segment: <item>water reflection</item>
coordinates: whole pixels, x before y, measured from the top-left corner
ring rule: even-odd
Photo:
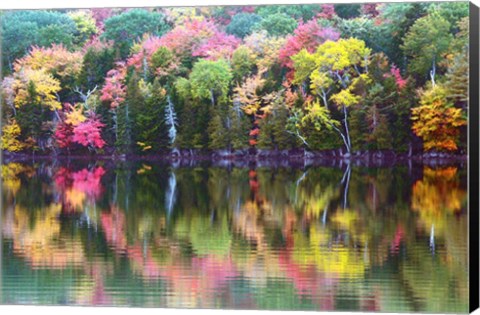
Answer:
[[[454,166],[439,168],[362,168],[349,166],[341,168],[311,167],[306,169],[265,167],[249,168],[216,167],[203,165],[183,167],[153,163],[93,164],[79,162],[65,165],[61,163],[2,164],[2,229],[3,233],[2,302],[30,304],[130,305],[139,306],[172,307],[394,311],[463,312],[468,307],[466,181],[466,170]]]

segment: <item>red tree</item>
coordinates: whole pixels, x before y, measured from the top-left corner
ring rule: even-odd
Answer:
[[[241,41],[233,35],[228,35],[222,32],[214,32],[216,33],[202,44],[200,44],[198,48],[193,51],[192,56],[196,56],[203,57],[209,60],[217,60],[223,58],[229,60],[231,59],[233,52],[239,45]]]
[[[279,57],[281,64],[291,70],[287,75],[289,78],[293,78],[293,61],[291,60],[291,56],[295,55],[303,49],[305,49],[312,54],[318,46],[328,40],[337,41],[341,34],[331,27],[322,28],[315,19],[299,25],[295,31],[293,36],[289,36],[286,43],[279,53]]]
[[[62,121],[58,123],[54,133],[54,137],[57,143],[60,148],[66,148],[70,147],[73,142],[73,126],[64,122],[65,121]]]
[[[395,82],[397,86],[398,89],[401,90],[406,86],[408,79],[403,79],[400,73],[400,69],[398,68],[394,65],[391,66],[390,73],[388,73],[384,74],[384,77],[392,77],[392,75],[395,79]]]
[[[100,122],[99,118],[94,115],[85,121],[76,126],[73,131],[74,132],[73,141],[78,143],[86,147],[93,148],[91,149],[101,148],[105,145],[105,141],[101,138],[101,128],[105,126],[102,122]]]
[[[110,103],[111,108],[115,108],[119,106],[125,99],[126,91],[126,87],[123,83],[126,73],[125,67],[121,64],[118,64],[117,68],[111,70],[107,73],[107,77],[105,81],[105,84],[102,89],[102,94],[100,98],[102,101]]]
[[[317,14],[317,17],[325,19],[331,19],[336,15],[335,11],[334,6],[333,4],[322,4],[321,7],[322,7],[322,11],[321,12]]]

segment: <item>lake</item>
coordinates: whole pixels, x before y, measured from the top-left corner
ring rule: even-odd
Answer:
[[[253,165],[239,166],[229,163],[214,164],[206,162],[181,165],[162,162],[136,162],[39,161],[33,162],[12,162],[2,165],[2,247],[0,304],[50,304],[193,308],[210,308],[411,312],[468,312],[468,254],[467,169],[460,165],[439,166],[401,165],[385,168],[372,168],[344,164],[338,167]]]

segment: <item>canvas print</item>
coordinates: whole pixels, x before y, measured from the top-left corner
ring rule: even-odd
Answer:
[[[453,2],[273,5],[25,10],[6,10],[1,13],[2,41],[1,120],[1,304],[68,305],[171,308],[458,313],[469,311],[468,191],[469,31],[469,2]]]

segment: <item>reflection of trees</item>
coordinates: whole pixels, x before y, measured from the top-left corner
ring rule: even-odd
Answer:
[[[193,216],[191,217],[182,217],[175,222],[174,232],[176,237],[189,240],[190,243],[195,254],[200,256],[207,255],[224,256],[229,254],[232,238],[226,216],[220,216],[213,220],[208,216]]]
[[[55,173],[54,178],[57,190],[60,194],[64,205],[64,211],[68,212],[75,211],[83,211],[85,201],[88,201],[93,204],[100,196],[102,194],[103,188],[101,180],[105,173],[104,167],[99,166],[92,169],[84,168],[78,171],[74,171],[68,168],[62,167]]]
[[[332,234],[331,230],[321,226],[311,225],[308,232],[309,237],[305,237],[304,233],[298,233],[295,238],[295,242],[293,248],[293,259],[298,263],[306,265],[314,265],[319,271],[329,275],[333,278],[350,278],[348,279],[362,278],[368,265],[368,256],[363,252],[363,248],[357,249],[349,245],[348,241]]]
[[[438,169],[434,169],[427,167],[424,170],[424,175],[422,179],[414,183],[412,190],[412,201],[411,206],[414,211],[418,212],[419,216],[418,222],[420,227],[430,233],[430,242],[433,251],[435,244],[435,237],[438,235],[448,234],[447,230],[450,224],[450,221],[455,220],[454,214],[461,212],[466,203],[467,193],[462,187],[461,189],[456,167],[450,167]]]
[[[31,167],[24,164],[18,163],[9,163],[1,165],[1,173],[2,187],[9,193],[13,196],[15,196],[21,186],[20,174],[25,174],[30,178],[34,173],[34,169]]]
[[[77,237],[69,237],[61,236],[61,227],[58,217],[61,212],[61,204],[52,204],[37,214],[34,221],[32,222],[31,212],[19,206],[15,208],[15,213],[13,222],[8,222],[5,224],[12,224],[11,235],[5,235],[13,240],[13,249],[15,253],[25,258],[33,268],[43,268],[60,269],[69,266],[80,266],[84,260],[84,256],[81,244]]]
[[[402,265],[402,275],[415,296],[420,302],[424,308],[437,312],[460,312],[468,307],[466,303],[468,293],[467,286],[468,252],[466,248],[467,244],[467,219],[465,215],[458,215],[466,209],[466,191],[462,189],[457,167],[452,167],[433,169],[425,166],[422,180],[415,182],[412,188],[412,210],[418,213],[417,225],[424,234],[429,235],[430,249],[434,251],[432,255],[425,243],[413,243],[409,244],[410,259],[405,261]]]
[[[443,214],[452,214],[461,211],[466,201],[466,191],[461,189],[456,167],[451,167],[440,169],[432,169],[427,166],[424,170],[424,175],[422,180],[418,180],[413,186],[412,199],[412,209],[423,215],[430,217],[440,216]]]
[[[468,288],[467,269],[455,264],[446,264],[444,255],[431,256],[428,247],[423,244],[413,244],[410,250],[410,259],[404,261],[401,267],[401,273],[402,277],[414,296],[415,300],[421,305],[419,309],[427,309],[433,312],[464,312],[468,307]]]
[[[44,167],[42,174],[11,170],[12,178],[20,179],[16,192],[17,206],[8,198],[3,224],[4,235],[13,243],[14,256],[43,269],[78,270],[70,276],[75,280],[59,283],[67,288],[66,298],[73,303],[205,307],[282,308],[334,310],[339,308],[369,310],[433,310],[436,299],[444,299],[443,306],[452,311],[464,308],[450,296],[466,301],[467,238],[464,193],[458,173],[448,170],[425,170],[423,179],[411,186],[405,169],[341,169],[312,167],[307,170],[259,168],[246,169],[213,167],[175,168],[175,173],[163,165],[125,164],[112,169],[106,167],[68,168]],[[435,223],[436,253],[433,258],[428,249],[429,226]],[[421,288],[424,283],[451,288],[429,295]],[[95,207],[99,214],[90,217],[92,224],[84,224],[84,214]],[[4,185],[3,194],[14,192]],[[411,304],[412,295],[420,302]],[[55,180],[47,176],[49,169]]]

